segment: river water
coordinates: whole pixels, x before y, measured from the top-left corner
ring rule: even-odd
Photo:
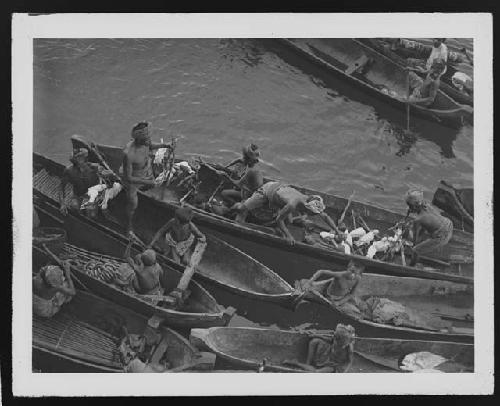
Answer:
[[[471,126],[453,130],[411,117],[412,136],[405,135],[406,118],[404,114],[346,84],[272,40],[222,39],[44,39],[34,41],[34,150],[66,164],[71,148],[69,137],[76,133],[98,142],[113,145],[124,145],[130,138],[130,130],[137,121],[146,120],[152,123],[153,139],[179,137],[177,154],[187,156],[201,156],[224,164],[241,154],[241,147],[251,142],[257,143],[262,152],[261,169],[271,177],[346,197],[356,190],[356,199],[377,204],[398,211],[404,211],[403,196],[409,187],[421,187],[429,199],[441,178],[462,186],[472,185],[473,175],[473,132]],[[224,292],[213,292],[217,300],[226,306],[238,303],[238,312],[231,325],[270,325],[274,326],[332,328],[334,324],[326,310],[306,304],[294,312],[271,305],[262,307]]]
[[[34,150],[66,163],[70,149],[69,136],[79,134],[105,144],[123,145],[129,140],[131,127],[140,120],[151,121],[155,140],[179,137],[178,155],[199,155],[221,163],[230,161],[241,153],[241,147],[251,142],[258,144],[262,152],[262,168],[269,176],[335,194],[348,196],[355,190],[357,200],[375,203],[397,211],[403,211],[402,197],[409,187],[419,186],[429,199],[441,178],[465,187],[473,182],[473,132],[471,127],[454,130],[411,117],[410,124],[414,134],[408,137],[403,133],[406,123],[405,114],[361,92],[271,40],[221,39],[43,39],[34,42]]]

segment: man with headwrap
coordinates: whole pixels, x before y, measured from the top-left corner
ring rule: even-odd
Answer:
[[[32,278],[33,286],[33,313],[39,316],[49,318],[53,316],[59,311],[63,304],[69,302],[76,293],[71,276],[69,263],[63,262],[64,271],[58,266],[52,265],[48,265],[40,269],[39,273]]]
[[[164,272],[161,266],[158,264],[155,251],[151,249],[146,249],[142,254],[138,254],[134,257],[131,257],[126,251],[126,258],[128,263],[132,268],[135,273],[135,278],[132,278],[131,281],[136,292],[143,295],[148,295],[161,297],[163,294],[163,289],[161,285],[164,276]]]
[[[292,213],[297,212],[301,215],[318,215],[330,226],[332,230],[338,231],[337,227],[332,219],[325,212],[325,206],[320,195],[305,195],[292,187],[277,181],[272,181],[266,183],[251,195],[248,199],[241,203],[238,203],[233,207],[239,212],[236,221],[241,223],[245,221],[249,211],[264,207],[267,205],[279,209],[276,219],[277,224],[279,228],[283,233],[288,242],[293,245],[295,240],[285,224],[285,221],[292,222]]]
[[[351,325],[338,324],[331,338],[323,335],[316,336],[313,333],[308,345],[308,352],[306,362],[302,363],[295,360],[285,360],[282,364],[297,367],[310,372],[331,372],[342,373],[348,371],[352,363],[354,350],[355,330]]]
[[[410,264],[412,267],[416,264],[419,255],[432,253],[440,249],[449,242],[453,233],[453,224],[451,220],[441,214],[437,208],[433,206],[428,202],[424,200],[423,192],[418,190],[408,191],[406,198],[406,202],[408,206],[408,214],[415,214],[416,216],[413,222],[413,237],[414,243],[412,260]],[[427,238],[421,238],[422,231],[427,232]]]
[[[130,236],[134,236],[133,229],[133,216],[138,204],[138,198],[137,193],[140,188],[155,186],[152,164],[151,152],[160,148],[172,148],[172,144],[166,144],[162,143],[158,144],[152,143],[149,132],[149,124],[146,122],[140,122],[133,127],[132,132],[132,140],[128,143],[124,149],[123,168],[125,185],[127,196],[127,204],[126,208],[127,218],[127,230]]]

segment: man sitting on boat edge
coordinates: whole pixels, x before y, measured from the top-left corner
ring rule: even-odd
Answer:
[[[292,219],[292,214],[296,211],[302,214],[317,214],[334,230],[338,233],[337,227],[333,220],[325,212],[325,206],[320,195],[305,195],[294,188],[290,186],[277,181],[269,181],[252,194],[248,199],[241,203],[238,203],[233,207],[239,212],[235,221],[242,223],[245,221],[249,211],[270,205],[275,207],[279,210],[276,219],[277,224],[280,230],[291,245],[295,244],[295,240],[285,224],[285,221],[290,222]]]
[[[408,100],[402,99],[403,102],[426,107],[430,107],[434,102],[438,92],[440,84],[440,78],[443,67],[442,63],[435,63],[424,80],[423,80],[413,72],[409,72],[410,77],[410,81],[413,85],[413,89]]]

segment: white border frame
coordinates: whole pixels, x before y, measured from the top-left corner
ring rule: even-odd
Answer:
[[[489,394],[493,392],[493,324],[493,136],[492,15],[484,13],[399,13],[369,14],[335,13],[329,14],[271,13],[265,14],[61,14],[30,16],[26,14],[14,14],[12,27],[13,47],[12,85],[13,103],[13,224],[14,246],[13,291],[13,395],[41,396],[46,395],[74,396],[79,395],[236,395],[357,394]],[[25,196],[31,196],[33,117],[33,38],[137,38],[142,37],[163,38],[212,38],[325,37],[457,37],[474,39],[475,85],[474,150],[475,232],[475,343],[476,373],[470,374],[365,374],[361,376],[352,374],[156,374],[43,374],[31,372],[31,281],[31,225],[32,201]]]

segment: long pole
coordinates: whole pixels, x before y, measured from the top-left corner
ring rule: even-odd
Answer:
[[[410,98],[410,72],[408,69],[407,74],[408,72],[406,79],[407,101],[406,106],[407,126],[406,130],[408,134],[410,130],[410,104],[408,103]]]

